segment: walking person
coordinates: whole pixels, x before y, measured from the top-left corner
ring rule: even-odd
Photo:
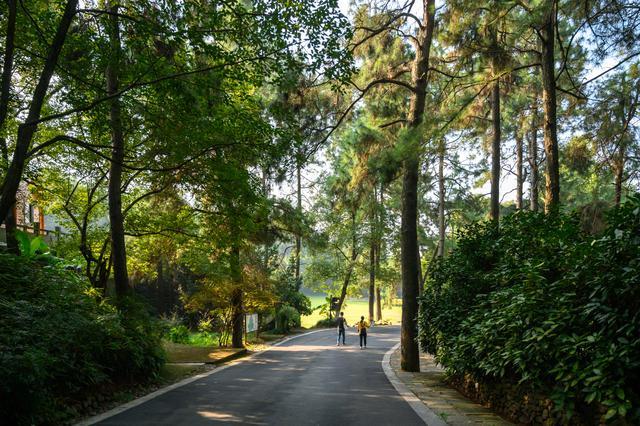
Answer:
[[[347,325],[346,319],[344,317],[344,312],[340,312],[340,316],[337,318],[338,334],[336,347],[340,345],[340,339],[342,336],[342,344],[345,345],[345,336],[346,334],[345,329]]]
[[[361,349],[365,349],[367,344],[367,329],[370,325],[365,321],[364,316],[361,316],[361,320],[356,325],[359,336],[360,342],[360,347]]]

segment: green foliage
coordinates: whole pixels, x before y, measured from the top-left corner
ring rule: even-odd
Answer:
[[[173,326],[168,330],[167,335],[168,340],[174,343],[185,344],[189,343],[189,330],[186,326],[182,324],[177,325]]]
[[[325,318],[318,321],[315,326],[318,327],[333,327],[337,326],[337,323],[335,318]]]
[[[276,333],[282,333],[286,334],[290,332],[292,328],[300,327],[300,313],[294,308],[291,306],[285,305],[280,307],[276,313]]]
[[[73,402],[86,396],[86,392],[105,384],[144,380],[156,374],[163,361],[163,355],[160,345],[160,329],[140,302],[134,299],[124,299],[119,305],[118,309],[100,298],[81,276],[60,266],[45,265],[29,258],[0,254],[0,318],[0,418],[11,424],[27,424],[58,423],[71,414],[69,410]]]
[[[293,263],[291,263],[287,269],[282,272],[276,281],[275,286],[275,293],[279,303],[293,307],[301,315],[310,315],[313,311],[310,300],[307,296],[300,292],[301,280],[296,280],[294,274]]]
[[[580,407],[589,406],[594,412],[605,407],[605,420],[617,417],[636,422],[640,419],[640,394],[637,387],[640,375],[640,197],[635,194],[622,207],[611,210],[605,234],[594,237],[582,232],[577,215],[547,215],[521,212],[505,218],[499,229],[488,223],[475,224],[460,234],[457,248],[447,258],[436,263],[431,270],[421,302],[419,339],[423,349],[435,355],[450,373],[473,375],[517,382],[537,389],[548,395],[566,418],[572,417]]]
[[[27,257],[34,257],[39,254],[44,254],[49,252],[49,248],[44,241],[42,237],[30,237],[30,235],[24,231],[16,230],[15,233],[15,237],[18,242],[19,249],[22,256]]]

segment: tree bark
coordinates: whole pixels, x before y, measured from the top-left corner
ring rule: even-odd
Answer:
[[[534,101],[529,133],[529,140],[528,155],[530,170],[530,210],[536,212],[539,210],[539,195],[538,190],[539,180],[538,157],[538,145],[537,141],[538,127],[538,98],[537,94]]]
[[[614,180],[615,178],[614,186],[615,184],[615,205],[619,206],[621,202],[622,192],[622,184],[624,181],[624,176],[625,148],[623,143],[621,142],[617,158],[614,164],[615,175]]]
[[[6,0],[8,11],[4,53],[2,75],[2,80],[0,83],[0,135],[0,146],[3,164],[2,165],[3,171],[9,167],[9,158],[7,141],[4,133],[6,130],[5,126],[8,113],[11,90],[11,80],[13,72],[13,66],[15,42],[15,35],[17,8],[15,0]],[[15,203],[9,210],[4,222],[5,222],[6,241],[9,252],[19,254],[18,242],[15,236],[15,232],[17,224],[14,212]]]
[[[445,145],[445,141],[440,139],[438,157],[439,155],[438,176],[438,193],[439,197],[438,214],[438,223],[439,237],[437,251],[437,257],[444,257],[444,249],[446,236],[445,217],[445,209],[444,205],[445,201],[445,186],[444,171]]]
[[[379,214],[377,215],[378,225],[378,232],[376,238],[375,261],[375,274],[378,279],[376,286],[376,321],[380,321],[382,318],[381,295],[379,278],[380,276],[381,241],[382,230],[383,222],[383,217],[382,219],[384,205],[383,188],[381,184],[380,191],[380,195]]]
[[[344,302],[346,298],[348,286],[350,282],[353,271],[358,254],[357,249],[356,224],[356,214],[354,210],[352,213],[352,243],[351,254],[349,262],[343,283],[337,307],[337,315],[341,311]]]
[[[232,281],[234,286],[231,297],[232,313],[232,347],[237,348],[244,348],[244,318],[243,303],[242,280],[242,276],[240,262],[240,249],[237,242],[233,244],[230,255],[230,268]]]
[[[523,206],[523,133],[524,123],[521,117],[519,121],[518,127],[515,132],[516,154],[516,197],[515,201],[517,210],[522,210]]]
[[[9,166],[9,159],[7,142],[4,136],[5,124],[8,113],[8,109],[11,90],[11,79],[13,71],[14,50],[15,44],[16,10],[16,0],[6,0],[8,11],[4,53],[2,75],[2,79],[0,83],[0,132],[2,135],[0,138],[0,146],[4,168]]]
[[[499,79],[494,82],[492,90],[491,100],[492,116],[492,129],[493,129],[491,149],[492,162],[491,177],[491,185],[490,218],[494,223],[499,223],[500,207],[500,173],[501,167],[500,162],[501,158],[501,128],[500,105],[500,86]],[[497,71],[494,68],[494,73]]]
[[[372,204],[370,222],[370,238],[369,269],[370,267],[369,276],[369,322],[371,323],[374,319],[375,292],[376,272],[376,245],[378,232],[377,227],[377,193],[375,184],[374,183],[372,194]]]
[[[419,171],[419,160],[416,149],[412,151],[416,154],[410,154],[408,158],[404,160],[403,171],[401,232],[401,250],[402,296],[403,301],[401,335],[401,370],[414,372],[419,370],[419,348],[416,340],[417,334],[417,326],[419,279],[418,275],[417,214],[417,195]],[[412,76],[414,91],[411,97],[408,127],[416,129],[422,121],[425,105],[430,50],[434,27],[435,0],[423,0],[423,19],[417,35],[417,44],[416,55],[413,63]]]
[[[125,144],[122,124],[120,98],[114,96],[109,102],[110,106],[109,120],[111,135],[112,152],[110,164],[108,190],[108,203],[110,224],[111,250],[115,287],[117,297],[121,297],[129,293],[129,284],[125,241],[124,218],[122,210],[121,190]],[[107,3],[107,8],[111,13],[107,16],[110,47],[110,58],[106,73],[107,95],[115,95],[119,90],[119,76],[121,48],[118,12],[118,7]]]
[[[295,248],[295,277],[297,283],[300,278],[300,267],[301,245],[301,233],[299,228],[296,235]],[[301,174],[301,160],[302,159],[298,158],[296,170],[297,174],[297,207],[298,217],[300,218],[302,214]],[[298,157],[302,154],[298,153]]]
[[[0,198],[0,223],[5,222],[9,213],[16,201],[16,195],[27,160],[27,154],[37,128],[37,121],[40,117],[41,112],[53,73],[63,46],[71,23],[75,14],[78,0],[68,0],[52,41],[33,95],[25,122],[19,126],[13,157],[2,185],[2,192]]]
[[[369,320],[370,322],[374,320],[375,291],[375,259],[376,253],[375,242],[373,236],[374,225],[372,223],[372,237],[370,243],[370,260],[369,283],[369,296],[368,300],[369,304]]]
[[[557,124],[556,110],[557,108],[556,93],[555,64],[555,14],[556,7],[555,0],[550,0],[547,4],[547,11],[544,22],[540,30],[543,97],[544,121],[544,146],[546,158],[545,189],[545,212],[548,213],[559,208],[560,198],[559,165],[558,155]]]

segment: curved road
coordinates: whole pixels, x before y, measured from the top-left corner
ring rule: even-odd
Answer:
[[[359,350],[356,334],[351,331],[347,331],[347,346],[335,347],[336,331],[327,330],[295,338],[279,346],[230,367],[168,392],[103,421],[100,425],[201,425],[224,424],[283,425],[424,425],[424,423],[398,394],[385,375],[381,363],[385,352],[399,341],[399,327],[373,328],[368,337],[369,347],[365,350]]]

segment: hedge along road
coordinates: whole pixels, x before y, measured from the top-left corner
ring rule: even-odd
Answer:
[[[424,425],[422,421],[388,381],[381,364],[384,355],[399,339],[399,327],[377,327],[370,330],[367,350],[360,350],[356,333],[347,330],[347,346],[336,347],[336,330],[328,330],[301,336],[221,371],[170,391],[102,421],[100,425],[193,425],[230,424],[235,423],[261,425]]]

